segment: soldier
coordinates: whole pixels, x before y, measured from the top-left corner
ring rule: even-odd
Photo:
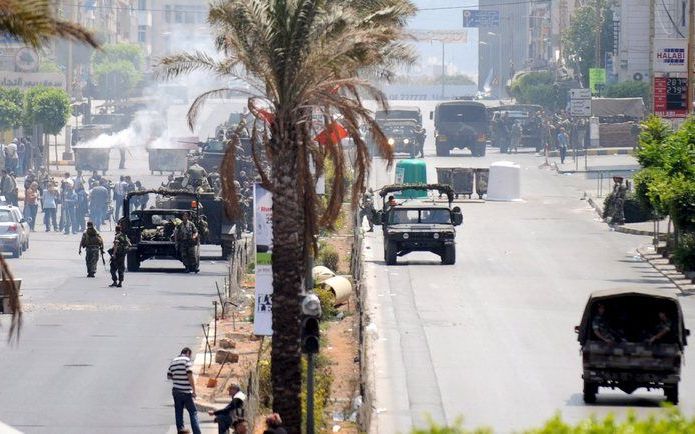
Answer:
[[[615,334],[607,325],[604,318],[606,307],[602,304],[598,304],[596,312],[592,320],[592,330],[596,337],[603,341],[607,343],[612,344],[616,342]]]
[[[649,344],[654,344],[654,342],[663,338],[670,332],[672,328],[672,323],[664,311],[658,312],[659,322],[656,327],[655,334],[647,340]]]
[[[182,217],[182,221],[176,228],[174,232],[174,239],[187,273],[192,272],[196,273],[199,271],[196,256],[196,249],[198,242],[198,231],[195,225],[190,220],[190,214],[186,211]]]
[[[90,220],[87,224],[87,228],[82,236],[78,252],[81,255],[82,248],[86,248],[86,257],[85,257],[87,269],[87,277],[95,277],[100,252],[103,258],[103,239],[94,227],[93,223]]]
[[[209,190],[209,185],[207,179],[208,174],[206,170],[196,162],[190,166],[186,172],[186,178],[188,182],[186,187],[191,187],[194,191],[200,187],[201,187],[205,190]]]
[[[110,271],[112,279],[112,283],[109,287],[122,287],[122,283],[124,279],[125,263],[126,254],[131,244],[126,234],[122,233],[120,225],[116,225],[115,230],[115,236],[113,246],[108,251],[111,256],[110,261]]]
[[[359,223],[361,227],[364,217],[366,217],[368,221],[369,227],[369,232],[373,232],[374,227],[373,220],[374,209],[373,196],[373,189],[369,188],[367,192],[363,195],[362,199],[362,203],[360,204]]]

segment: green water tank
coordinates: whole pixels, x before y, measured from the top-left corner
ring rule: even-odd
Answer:
[[[397,162],[395,169],[395,184],[427,184],[427,167],[425,161],[422,159],[405,159]],[[401,192],[395,195],[398,199],[411,199],[427,197],[427,190],[408,190],[410,191]]]

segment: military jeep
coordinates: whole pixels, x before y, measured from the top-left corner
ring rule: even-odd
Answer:
[[[455,226],[462,224],[463,216],[459,207],[450,208],[454,198],[454,193],[450,186],[438,184],[421,185],[417,184],[397,184],[382,188],[379,193],[383,202],[383,210],[377,213],[377,222],[382,223],[384,242],[384,260],[389,265],[395,265],[398,257],[417,251],[428,251],[440,256],[442,265],[451,265],[455,263],[456,254],[455,247]],[[406,199],[393,206],[389,206],[386,201],[390,193],[403,192],[409,190],[434,190],[447,197],[448,204],[439,203],[432,200],[424,200]]]
[[[598,291],[591,294],[584,311],[580,325],[575,327],[581,347],[583,367],[583,398],[586,403],[595,403],[599,387],[616,388],[630,394],[640,387],[663,389],[668,402],[678,404],[678,386],[684,349],[689,330],[685,328],[681,308],[677,298],[662,291],[646,289],[618,289]]]

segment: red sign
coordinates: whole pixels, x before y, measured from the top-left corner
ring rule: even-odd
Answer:
[[[659,116],[665,118],[684,118],[688,116],[688,78],[655,77],[653,83],[653,101],[654,113]]]

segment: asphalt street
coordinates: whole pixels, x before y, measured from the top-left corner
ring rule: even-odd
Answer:
[[[371,345],[369,364],[376,400],[373,404],[372,432],[384,433],[407,432],[411,426],[422,424],[427,414],[437,421],[450,423],[462,416],[467,427],[487,426],[504,433],[537,426],[558,412],[567,420],[576,421],[593,415],[657,412],[663,399],[661,391],[637,390],[632,396],[602,388],[596,405],[585,405],[582,400],[581,357],[573,327],[578,324],[589,292],[605,288],[645,286],[673,293],[677,290],[637,256],[636,247],[650,243],[650,238],[612,232],[580,197],[597,185],[591,174],[560,174],[540,166],[545,160],[531,152],[505,156],[490,148],[485,158],[474,158],[464,153],[449,157],[432,157],[431,141],[427,141],[429,181],[436,181],[436,167],[487,167],[494,160],[511,160],[521,164],[522,202],[461,203],[465,219],[456,236],[457,263],[452,266],[441,266],[439,257],[428,253],[415,253],[399,258],[396,266],[384,265],[382,236],[378,230],[366,235],[365,252],[369,313],[372,323],[368,329]],[[689,415],[695,410],[695,366],[686,363],[682,375],[680,408]],[[370,185],[376,188],[393,182],[393,173],[377,161],[371,170]],[[695,328],[695,299],[681,297],[687,327]],[[607,157],[605,166],[629,164],[635,160],[628,157]],[[695,355],[692,345],[686,349],[686,361]],[[592,165],[601,165],[601,157],[592,157]]]
[[[144,262],[142,272],[126,274],[124,288],[109,288],[110,274],[100,262],[96,279],[87,279],[83,255],[78,257],[79,236],[44,231],[41,222],[31,235],[30,248],[20,259],[8,259],[15,276],[22,279],[22,299],[25,311],[21,337],[17,345],[7,345],[3,339],[0,366],[3,378],[0,394],[0,420],[24,433],[166,433],[174,423],[171,384],[165,379],[168,362],[185,346],[200,348],[201,324],[210,321],[212,314],[212,301],[217,298],[215,282],[222,284],[226,270],[225,262],[218,260],[202,260],[200,274],[185,274],[179,261],[156,260]],[[127,170],[109,170],[110,177],[127,174],[143,180],[148,187],[157,186],[162,178],[149,175],[142,150],[133,149],[126,164]],[[203,255],[219,257],[220,248],[205,246]],[[104,231],[106,246],[113,240],[113,232]],[[0,331],[8,331],[5,321]],[[117,161],[112,161],[111,167],[117,167]]]

